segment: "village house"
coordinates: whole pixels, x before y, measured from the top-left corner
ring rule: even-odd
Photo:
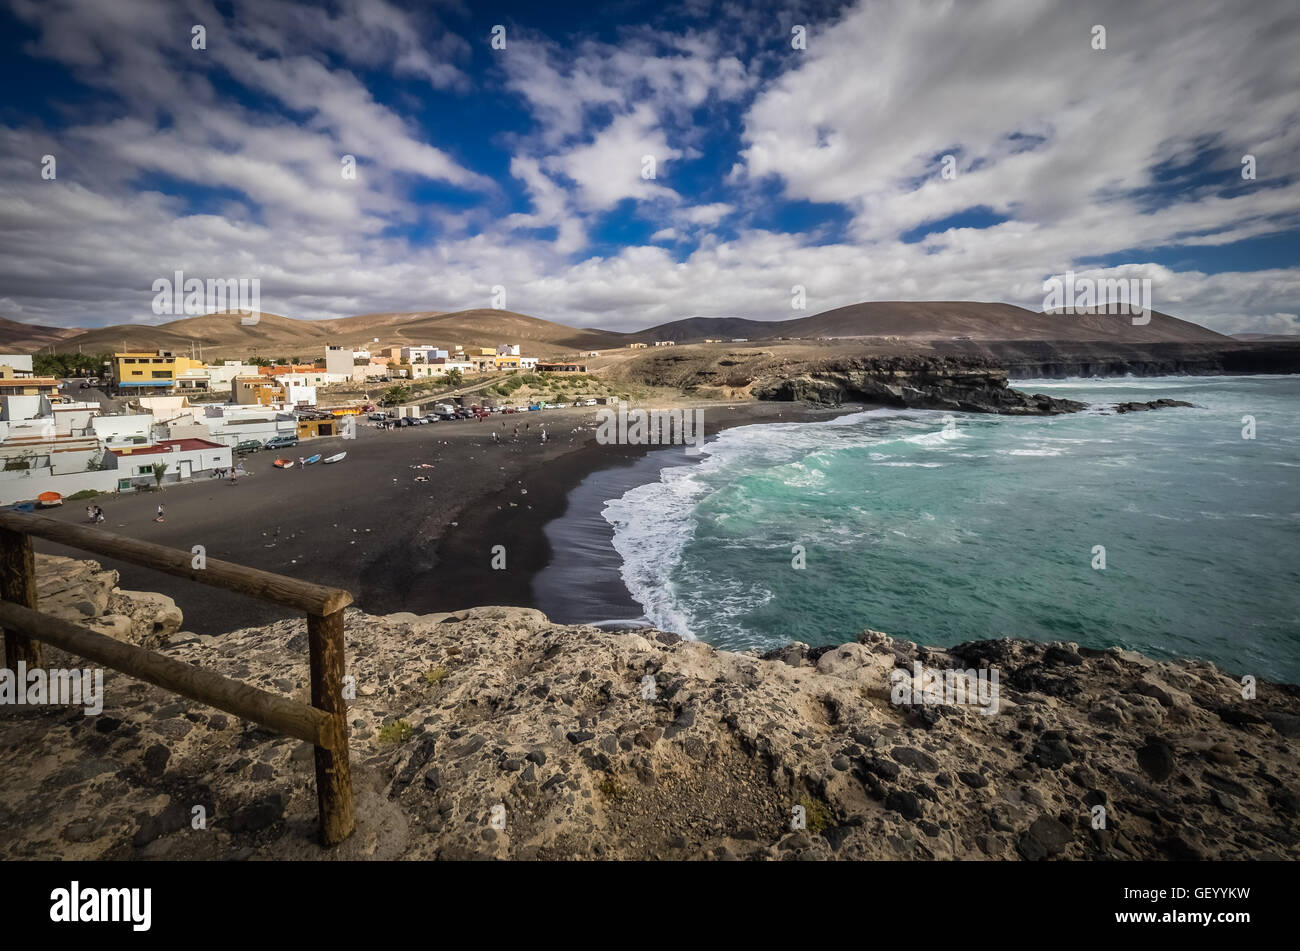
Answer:
[[[217,468],[231,468],[232,454],[230,447],[205,439],[160,440],[150,445],[115,448],[110,450],[117,460],[119,489],[127,489],[142,482],[151,483],[155,480],[154,465],[160,462],[167,464],[162,483],[184,481],[206,470]]]

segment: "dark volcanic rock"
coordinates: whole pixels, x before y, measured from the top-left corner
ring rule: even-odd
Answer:
[[[1137,760],[1144,772],[1154,781],[1161,782],[1168,778],[1172,773],[1174,766],[1175,758],[1173,748],[1166,740],[1153,736],[1146,738],[1146,744],[1137,751]]]
[[[1128,402],[1116,404],[1115,411],[1120,414],[1131,412],[1144,411],[1170,407],[1191,407],[1195,405],[1189,402],[1162,398],[1153,401],[1141,402]]]
[[[759,399],[815,402],[832,405],[853,401],[908,408],[1016,415],[1054,415],[1081,411],[1086,404],[1039,394],[1030,395],[1009,387],[1007,372],[991,360],[978,357],[909,355],[892,357],[843,357],[791,367],[789,376],[761,381],[753,390]]]

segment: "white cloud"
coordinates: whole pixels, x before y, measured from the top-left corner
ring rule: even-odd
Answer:
[[[32,49],[114,96],[122,111],[69,112],[59,126],[0,126],[0,280],[6,317],[69,326],[151,319],[151,282],[179,268],[206,277],[260,277],[265,309],[302,317],[487,306],[493,284],[506,284],[512,309],[589,326],[629,330],[706,311],[771,319],[790,317],[790,285],[808,287],[808,313],[869,299],[998,299],[1038,308],[1044,276],[1135,247],[1124,266],[1153,278],[1157,308],[1226,331],[1296,329],[1300,268],[1208,274],[1189,265],[1156,264],[1145,248],[1213,246],[1297,226],[1300,198],[1294,156],[1300,143],[1300,61],[1286,50],[1297,34],[1284,9],[1208,3],[1190,18],[1183,4],[1106,2],[1088,8],[1006,2],[861,4],[837,21],[814,24],[806,53],[765,51],[741,63],[714,33],[633,30],[618,43],[551,40],[518,30],[488,81],[529,108],[536,128],[510,137],[509,176],[523,186],[528,209],[505,208],[499,187],[405,118],[396,105],[377,102],[361,77],[371,69],[421,81],[447,95],[466,95],[468,43],[438,23],[383,3],[343,2],[324,15],[281,2],[241,5],[230,22],[204,0],[189,0],[167,17],[143,0],[106,4],[13,2],[17,15],[39,31]],[[842,204],[853,216],[845,236],[777,233],[753,224],[774,185],[787,198]],[[1245,151],[1258,156],[1260,180],[1229,195],[1200,181],[1147,200],[1160,163],[1187,161],[1208,145],[1222,149],[1218,169],[1231,180]],[[718,181],[687,180],[694,155],[718,159],[709,110],[745,103],[742,148],[715,161]],[[649,244],[583,258],[590,234],[628,204],[651,233]],[[951,229],[908,244],[899,235],[978,205],[1010,219],[994,227]],[[474,204],[449,212],[409,201],[411,180],[462,188]],[[207,52],[189,51],[187,23],[212,23]],[[165,191],[177,181],[212,192],[198,207]],[[338,158],[348,152],[361,160],[355,183],[341,179]],[[1110,50],[1087,47],[1093,22],[1107,23]],[[938,178],[937,157],[950,152],[959,162],[955,181]],[[40,155],[58,155],[59,180],[40,180]],[[436,240],[406,240],[399,226],[426,225]],[[656,156],[656,178],[642,179],[644,155]],[[249,95],[241,102],[219,91],[233,82]]]

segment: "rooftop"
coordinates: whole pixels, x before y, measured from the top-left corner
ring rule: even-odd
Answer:
[[[127,455],[136,456],[140,455],[171,452],[173,446],[178,447],[179,451],[190,451],[208,449],[221,449],[226,448],[224,445],[198,438],[185,438],[176,440],[164,440],[152,445],[136,448],[110,449],[116,455]]]

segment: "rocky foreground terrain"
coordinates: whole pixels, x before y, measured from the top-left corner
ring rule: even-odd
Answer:
[[[613,633],[591,627],[553,625],[537,610],[479,608],[435,616],[347,614],[348,673],[357,679],[349,716],[358,808],[358,833],[333,851],[315,845],[316,802],[310,747],[108,670],[102,715],[65,708],[0,712],[0,850],[2,858],[815,859],[973,859],[1300,858],[1300,689],[1260,682],[1254,699],[1243,699],[1241,681],[1199,661],[1159,662],[1131,652],[1000,639],[935,650],[866,630],[855,642],[818,650],[796,643],[765,656],[726,652],[655,630]],[[170,639],[165,654],[305,701],[308,681],[306,622],[291,621],[204,637],[168,631],[176,617],[163,624],[94,622],[128,640]],[[919,662],[931,668],[993,668],[1000,674],[996,715],[968,705],[896,705],[889,674]],[[90,562],[41,562],[41,573],[78,581],[45,582],[46,609],[102,616],[115,602],[112,575]],[[48,648],[47,666],[78,663]],[[78,599],[78,585],[106,596]]]

